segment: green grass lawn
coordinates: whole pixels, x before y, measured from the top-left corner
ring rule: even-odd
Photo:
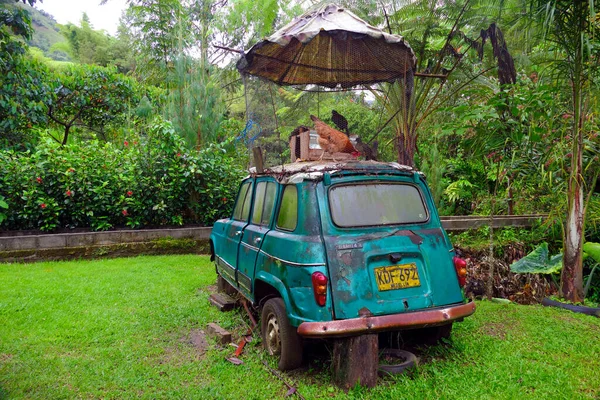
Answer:
[[[204,354],[192,342],[193,334],[213,321],[238,334],[246,329],[247,318],[240,312],[221,313],[209,305],[207,286],[215,283],[215,271],[207,257],[190,255],[143,257],[110,260],[0,265],[0,398],[54,399],[67,398],[108,398],[271,399],[284,398],[287,388],[264,367],[262,360],[267,359],[272,368],[276,366],[261,350],[258,338],[246,347],[242,365],[236,366],[224,360],[234,352],[233,346],[220,348],[210,341]],[[282,374],[305,398],[442,399],[598,398],[600,394],[600,319],[549,308],[479,302],[476,314],[455,326],[452,344],[421,349],[422,364],[411,375],[382,379],[375,389],[356,388],[345,393],[331,384],[326,357],[317,357],[300,370]]]

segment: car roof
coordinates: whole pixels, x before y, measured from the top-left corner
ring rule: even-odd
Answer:
[[[411,173],[418,173],[424,175],[412,167],[394,162],[387,162],[348,160],[346,161],[299,161],[267,168],[262,172],[257,172],[255,167],[250,168],[250,177],[269,176],[273,177],[281,183],[298,183],[304,180],[321,180],[326,172],[332,174],[344,171],[369,174],[385,172],[388,173],[400,173],[404,174]]]

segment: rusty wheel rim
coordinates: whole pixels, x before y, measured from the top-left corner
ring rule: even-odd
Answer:
[[[270,355],[280,355],[281,351],[280,327],[276,316],[273,312],[268,315],[266,334],[266,338],[265,336],[268,351]]]

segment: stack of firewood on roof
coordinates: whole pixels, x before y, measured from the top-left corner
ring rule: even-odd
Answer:
[[[354,159],[361,157],[367,160],[376,160],[378,143],[375,140],[371,146],[363,142],[359,136],[350,134],[348,127],[348,122],[345,117],[336,111],[332,109],[332,121],[340,130],[334,129],[312,114],[310,117],[314,124],[314,130],[302,125],[294,129],[290,136],[290,145],[292,162],[297,161],[310,161],[328,159],[335,161]],[[318,146],[316,144],[311,145],[310,136],[311,132],[315,132]]]

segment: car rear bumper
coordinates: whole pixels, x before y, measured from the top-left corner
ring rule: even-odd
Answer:
[[[298,328],[298,334],[307,338],[321,338],[351,336],[384,331],[407,329],[423,328],[444,325],[471,315],[475,312],[475,303],[470,302],[462,304],[446,307],[413,312],[379,316],[362,317],[350,319],[319,322],[303,322]]]

